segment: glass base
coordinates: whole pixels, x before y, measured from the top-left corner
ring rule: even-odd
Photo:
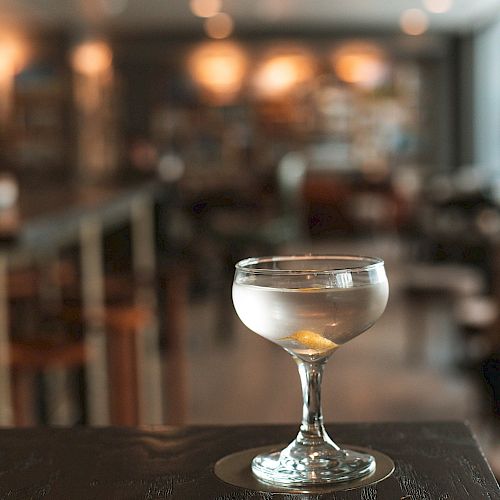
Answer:
[[[255,457],[252,462],[252,472],[259,480],[271,484],[284,486],[299,485],[312,485],[336,483],[355,480],[366,476],[374,472],[376,467],[375,459],[372,455],[356,451],[346,449],[314,451],[299,453],[293,448],[293,444],[281,451],[261,454]]]
[[[269,483],[259,479],[252,473],[251,462],[258,455],[267,455],[284,448],[286,444],[274,444],[239,451],[223,457],[217,461],[214,467],[214,472],[217,477],[228,484],[249,490],[268,493],[301,494],[314,494],[319,495],[368,487],[386,479],[394,472],[395,466],[393,461],[386,455],[377,450],[364,448],[354,445],[346,445],[345,448],[364,454],[374,455],[376,466],[375,471],[356,480],[325,483],[307,484],[288,484],[282,485]]]

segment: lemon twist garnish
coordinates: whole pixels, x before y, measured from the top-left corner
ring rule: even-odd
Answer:
[[[336,349],[340,346],[332,341],[314,332],[307,330],[301,330],[296,332],[290,336],[284,338],[281,340],[294,340],[307,347],[319,351],[324,351]]]

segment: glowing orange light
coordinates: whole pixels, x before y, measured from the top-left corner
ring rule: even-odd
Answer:
[[[265,60],[255,74],[254,85],[258,96],[271,98],[280,96],[285,94],[292,90],[296,85],[303,83],[309,80],[314,76],[315,69],[313,60],[307,53],[291,53],[287,54],[272,56]]]
[[[73,69],[80,74],[89,75],[96,75],[106,72],[111,66],[113,54],[108,44],[102,41],[89,41],[83,43],[75,48],[71,55],[71,61]]]
[[[0,75],[13,75],[15,74],[11,51],[9,46],[0,46]]]
[[[26,63],[28,58],[28,50],[25,42],[18,36],[14,34],[5,33],[0,36],[0,74],[5,75],[14,75],[22,70]]]
[[[207,42],[196,49],[190,56],[188,60],[188,69],[193,79],[208,96],[211,100],[221,103],[229,102],[234,98],[241,88],[247,67],[247,58],[240,46],[234,43],[226,42]]]
[[[17,33],[11,31],[7,28],[0,29],[0,126],[5,126],[9,121],[13,105],[14,76],[23,69],[27,62],[29,54],[29,50],[26,42],[22,36]]]
[[[406,9],[402,14],[400,18],[400,25],[403,32],[409,35],[416,36],[423,34],[428,29],[429,23],[428,17],[425,12],[419,9]]]
[[[222,4],[222,0],[190,0],[190,9],[193,14],[199,17],[208,18],[216,15],[220,11]]]
[[[430,12],[435,13],[444,13],[448,11],[452,8],[453,4],[453,0],[423,0],[424,5],[426,9]]]
[[[349,43],[336,50],[333,54],[332,59],[334,69],[339,79],[345,82],[368,88],[374,88],[383,81],[386,76],[388,68],[385,55],[382,50],[373,44],[363,43]]]
[[[206,20],[204,26],[205,26],[205,30],[208,36],[215,39],[223,39],[228,37],[232,33],[234,24],[232,17],[225,13],[220,13],[216,15],[207,19]]]

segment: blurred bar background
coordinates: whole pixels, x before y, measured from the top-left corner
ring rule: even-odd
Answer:
[[[310,252],[371,254],[385,258],[391,287],[389,308],[375,327],[337,354],[325,381],[325,418],[348,421],[466,419],[471,422],[498,477],[500,473],[500,315],[500,0],[402,0],[394,3],[359,0],[44,0],[1,0],[0,5],[0,417],[1,425],[297,422],[301,401],[293,364],[281,350],[245,330],[232,311],[231,288],[234,262],[250,255]]]

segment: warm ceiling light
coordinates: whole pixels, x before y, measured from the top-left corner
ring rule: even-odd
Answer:
[[[190,56],[188,60],[188,69],[193,79],[201,88],[210,100],[217,103],[223,103],[230,102],[234,98],[241,88],[246,71],[247,65],[247,58],[240,46],[234,43],[226,42],[208,42],[198,47]]]
[[[190,9],[193,14],[199,17],[208,18],[214,16],[219,13],[222,5],[222,0],[190,0]]]
[[[385,80],[388,70],[388,66],[385,54],[378,46],[371,44],[354,42],[343,45],[333,53],[332,61],[335,72],[339,79],[345,82],[357,85],[367,88],[374,88]]]
[[[89,41],[83,43],[75,48],[71,55],[71,61],[73,69],[78,73],[88,75],[94,75],[103,73],[111,67],[112,59],[112,52],[108,44],[102,41]]]
[[[426,9],[430,12],[435,13],[444,13],[448,11],[452,8],[453,4],[453,0],[423,0],[424,5]]]
[[[425,12],[419,9],[407,9],[401,14],[400,21],[400,25],[403,32],[409,35],[417,36],[422,34],[428,29],[429,23],[428,17]]]
[[[0,37],[0,73],[3,75],[14,75],[22,70],[26,63],[28,58],[28,50],[26,44],[19,36],[9,33],[3,33]]]
[[[262,97],[278,97],[285,94],[291,90],[297,85],[305,82],[309,80],[314,76],[315,68],[314,62],[308,54],[304,53],[290,53],[279,55],[271,56],[264,61],[258,69],[255,75],[254,84],[257,94]]]
[[[233,20],[228,14],[224,13],[219,13],[212,17],[206,19],[204,24],[207,35],[212,38],[217,39],[223,39],[228,37],[232,33],[234,25]]]

